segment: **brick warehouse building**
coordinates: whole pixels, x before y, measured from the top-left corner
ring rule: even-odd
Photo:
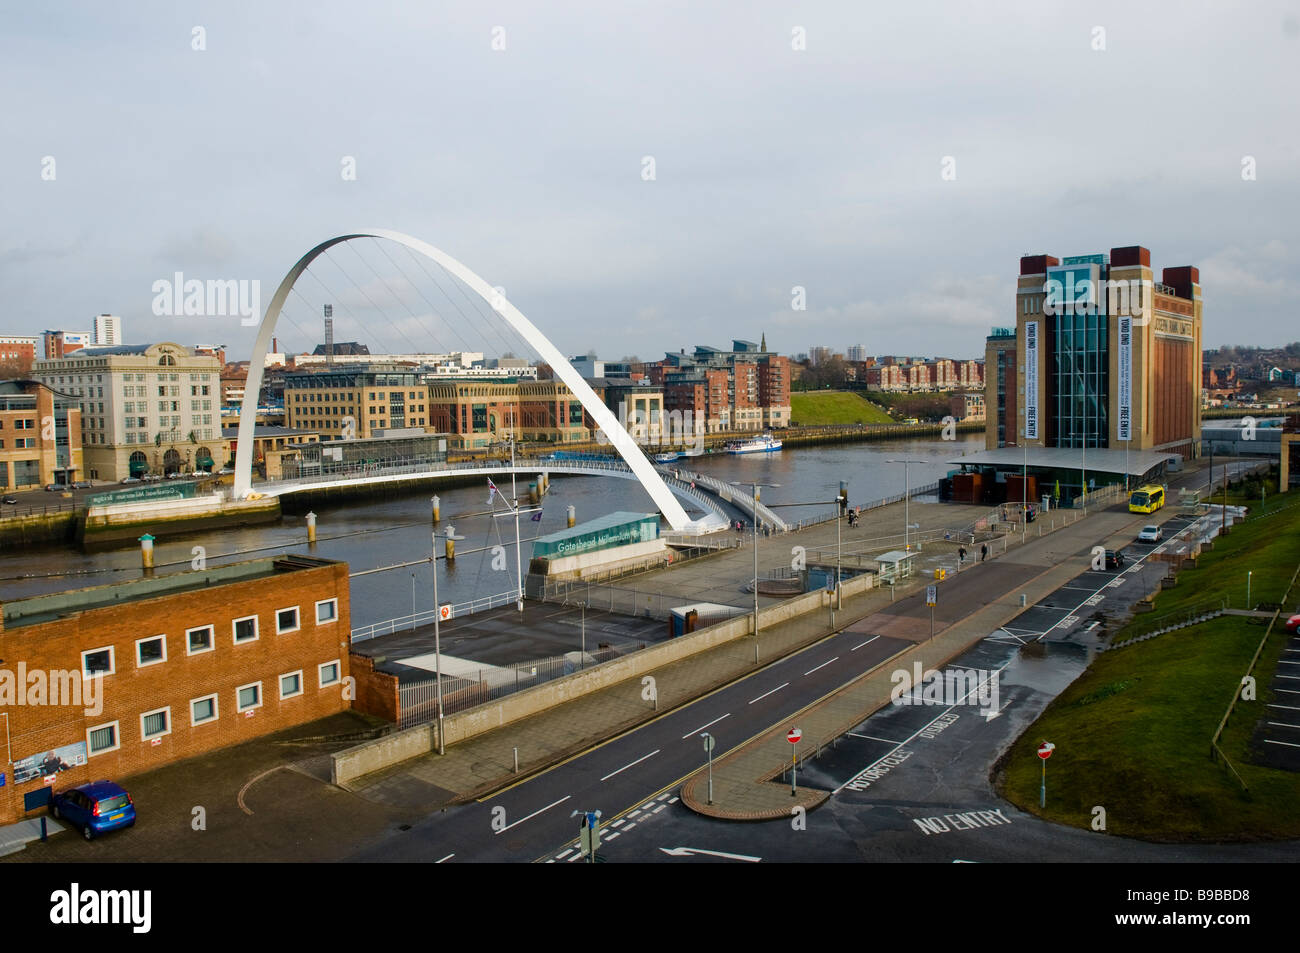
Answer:
[[[101,778],[121,779],[174,762],[334,714],[350,707],[347,692],[350,606],[347,563],[296,555],[263,559],[6,602],[0,608],[0,713],[6,723],[6,753],[0,797],[0,825],[45,807],[50,793]]]
[[[1046,254],[1021,257],[1016,294],[1016,327],[993,330],[986,347],[987,450],[1012,447],[1165,451],[1191,456],[1200,433],[1202,301],[1197,267],[1164,267],[1160,281],[1154,280],[1149,250],[1140,246],[1114,247],[1109,253],[1057,258]],[[1091,287],[1091,297],[1079,297]]]

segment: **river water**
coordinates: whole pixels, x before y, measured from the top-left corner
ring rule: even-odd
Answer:
[[[209,566],[286,552],[308,553],[349,562],[352,572],[428,557],[431,543],[431,491],[419,491],[403,497],[317,506],[318,543],[311,549],[306,543],[305,518],[287,515],[279,524],[199,533],[155,542],[157,571],[172,572],[190,568],[194,546],[204,546]],[[914,487],[935,482],[956,467],[949,462],[965,453],[984,449],[982,434],[965,434],[955,441],[885,441],[810,447],[769,454],[715,455],[682,461],[682,465],[725,481],[742,480],[781,485],[760,491],[765,504],[834,500],[841,480],[847,483],[850,506],[904,493],[904,465],[887,461],[909,459],[907,482]],[[485,487],[440,490],[443,529],[451,523],[461,539],[455,566],[440,568],[439,602],[461,603],[515,588],[514,520],[481,515],[491,509]],[[68,547],[8,549],[0,554],[0,601],[140,578],[140,556],[137,547],[89,554]],[[567,505],[575,505],[578,523],[618,510],[653,511],[651,499],[635,480],[555,475],[544,503],[541,522],[521,521],[522,557],[526,571],[531,538],[565,528]],[[430,569],[428,564],[353,578],[351,622],[354,628],[382,621],[433,608]],[[786,521],[829,515],[834,507],[828,501],[815,506],[781,507],[775,511]],[[494,568],[491,546],[505,547],[505,568]],[[529,479],[520,477],[519,493],[526,494]],[[496,480],[504,491],[509,478]]]

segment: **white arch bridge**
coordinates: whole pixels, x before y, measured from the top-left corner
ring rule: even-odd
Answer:
[[[514,465],[489,461],[474,461],[459,463],[411,463],[362,472],[334,472],[259,483],[256,490],[266,496],[281,496],[303,491],[400,482],[447,477],[510,475],[525,477],[557,473],[582,476],[603,476],[626,479],[640,479],[634,469],[621,461],[568,460],[541,457],[516,459]],[[651,467],[652,471],[664,489],[702,511],[701,517],[687,520],[681,531],[692,534],[704,534],[726,529],[732,521],[722,504],[728,503],[776,531],[785,531],[789,527],[774,512],[739,488],[702,474],[676,476],[672,472]]]
[[[362,238],[382,239],[395,242],[435,262],[474,293],[517,332],[578,399],[621,456],[632,478],[638,479],[673,530],[686,533],[711,531],[713,520],[692,522],[666,483],[621,424],[570,363],[542,332],[497,290],[463,264],[428,243],[402,233],[385,229],[367,229],[331,238],[315,246],[295,263],[278,287],[259,326],[248,370],[245,393],[252,397],[243,401],[239,423],[233,495],[237,499],[247,498],[252,491],[252,469],[256,413],[266,357],[279,316],[294,285],[315,259],[335,245]],[[275,492],[272,488],[259,486],[259,491]],[[368,476],[366,481],[389,478]],[[559,465],[548,468],[560,472]],[[609,469],[608,475],[621,475]]]

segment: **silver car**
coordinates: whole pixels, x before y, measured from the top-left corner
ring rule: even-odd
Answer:
[[[1138,535],[1137,541],[1155,543],[1161,541],[1163,537],[1161,528],[1155,524],[1145,526]]]

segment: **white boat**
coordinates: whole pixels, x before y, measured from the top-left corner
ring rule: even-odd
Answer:
[[[775,438],[770,434],[763,435],[743,440],[730,441],[725,445],[725,449],[728,453],[736,455],[749,453],[774,452],[782,449],[782,441]]]
[[[679,452],[662,452],[654,455],[652,459],[656,463],[662,464],[674,462],[682,458],[683,454]]]

